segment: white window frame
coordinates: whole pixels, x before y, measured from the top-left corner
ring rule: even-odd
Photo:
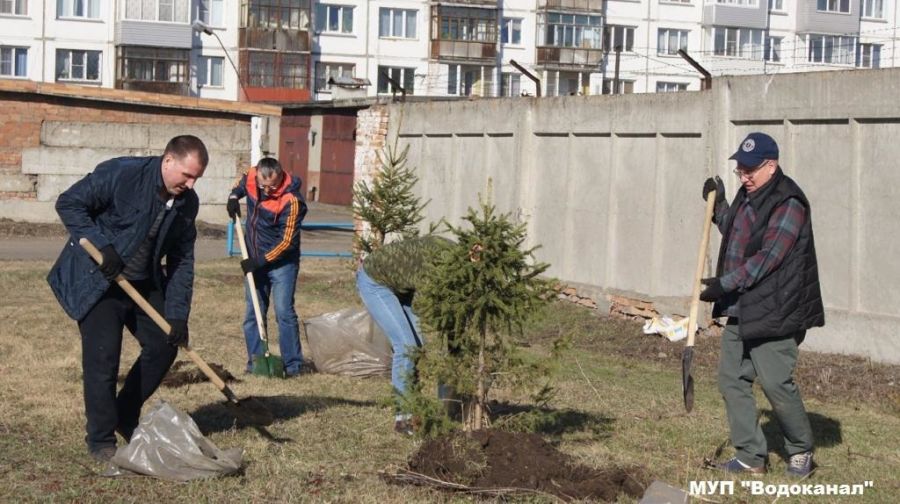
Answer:
[[[543,29],[546,33],[541,37],[544,42],[543,46],[556,47],[601,49],[603,41],[602,17],[598,15],[577,14],[551,11],[545,14]]]
[[[764,56],[765,31],[761,29],[714,26],[710,30],[710,44],[713,49],[713,55],[717,57],[730,57],[755,60],[763,60]]]
[[[28,0],[0,0],[0,15],[9,16],[27,16],[28,10]],[[9,10],[5,10],[7,6]]]
[[[765,40],[764,55],[764,60],[770,62],[778,63],[782,61],[782,47],[783,37],[766,36]]]
[[[784,0],[768,0],[768,10],[775,12],[784,12]]]
[[[808,34],[806,39],[807,43],[807,49],[808,61],[812,63],[819,63],[843,65],[854,65],[855,61],[857,38],[850,36],[831,35],[821,34]],[[831,58],[828,57],[829,46],[831,53]],[[835,51],[836,47],[841,52]],[[818,51],[818,56],[814,53]]]
[[[508,97],[515,97],[521,95],[521,73],[515,72],[501,72],[501,96]]]
[[[884,10],[884,0],[861,0],[861,9],[860,14],[862,18],[875,19],[885,19]]]
[[[57,0],[57,18],[62,19],[100,19],[100,0]],[[81,12],[76,12],[80,3]]]
[[[190,0],[153,0],[153,5],[154,9],[150,15],[146,15],[143,11],[144,3],[148,0],[124,0],[123,19],[150,22],[180,23],[189,24],[190,13],[192,4]],[[164,5],[166,9],[170,8],[172,14],[171,19],[164,19],[161,15]],[[132,9],[138,13],[138,17],[129,17],[133,14]],[[136,8],[129,9],[129,5],[135,5]],[[181,9],[177,9],[179,3],[181,3]]]
[[[615,42],[621,42],[623,52],[632,52],[634,45],[634,37],[636,27],[623,25],[606,25],[604,28],[604,40],[603,38],[604,50],[607,52],[615,51],[615,47],[620,44]]]
[[[707,0],[707,4],[718,4],[735,6],[737,7],[754,8],[758,7],[758,0]]]
[[[337,34],[342,34],[349,35],[354,33],[353,26],[354,6],[350,5],[330,4],[321,3],[317,5],[315,15],[316,33]],[[337,27],[333,28],[331,22],[334,18],[337,22]]]
[[[522,46],[522,30],[523,18],[502,17],[500,33],[500,41],[502,45]]]
[[[56,73],[55,80],[61,82],[81,82],[100,83],[102,80],[102,51],[96,50],[70,49],[56,49]],[[96,58],[97,77],[92,79],[88,77],[89,58]],[[60,57],[64,56],[68,54],[66,73],[68,77],[60,77]],[[80,68],[81,75],[75,77],[76,69]],[[79,59],[82,61],[75,61]]]
[[[634,94],[634,80],[619,79],[619,89],[614,93],[612,89],[615,83],[615,79],[611,78],[604,78],[601,86],[600,93],[603,94]],[[606,89],[610,91],[610,93],[605,93]]]
[[[661,81],[657,81],[656,86],[656,92],[661,93],[676,92],[687,91],[688,84],[686,83],[675,82]]]
[[[852,7],[852,0],[817,0],[816,9],[819,12],[850,14]]]
[[[199,56],[202,60],[202,70],[198,76],[198,87],[207,88],[224,89],[225,58],[220,56]],[[219,69],[218,76],[218,83],[216,83],[216,75],[214,72],[214,63],[218,65]]]
[[[659,28],[657,39],[657,55],[665,56],[668,55],[677,55],[677,51],[680,49],[688,50],[688,43],[690,30],[671,28]],[[676,34],[675,39],[677,47],[671,48],[672,34]]]
[[[495,91],[494,86],[495,71],[493,67],[482,65],[470,65],[448,64],[448,84],[447,95],[470,96],[484,96],[482,97],[494,96]],[[473,76],[473,69],[478,68],[478,76]],[[481,94],[477,94],[475,90],[480,90]],[[480,83],[480,87],[475,85]],[[467,79],[471,77],[471,81]]]
[[[225,0],[197,0],[195,18],[201,21],[210,27],[225,28],[224,14],[225,12]]]
[[[415,80],[415,67],[400,67],[394,66],[381,65],[377,66],[376,89],[377,94],[393,94],[392,86],[387,79],[382,80],[382,72],[386,72],[399,83],[404,87],[407,95],[414,94]],[[381,90],[381,83],[385,83],[385,91]],[[399,79],[396,77],[399,72]]]
[[[379,10],[379,38],[410,39],[417,39],[418,31],[418,10],[412,9],[404,9],[388,7],[381,7]],[[387,33],[385,33],[384,17],[387,12],[388,20]],[[409,33],[411,27],[413,33]],[[399,28],[397,23],[399,19]]]
[[[341,62],[335,62],[317,61],[314,70],[315,71],[314,82],[316,92],[331,92],[332,87],[328,82],[329,78],[337,76],[344,76],[355,77],[355,63]]]
[[[881,68],[880,63],[880,57],[883,50],[883,44],[867,43],[857,43],[857,51],[856,66],[862,68],[871,68],[876,69]],[[867,60],[866,64],[863,63]]]
[[[28,78],[28,47],[4,46],[0,46],[0,76],[18,78]],[[23,72],[19,73],[16,63],[20,54],[23,55],[25,63]],[[4,65],[8,65],[9,69],[7,72],[3,70]]]

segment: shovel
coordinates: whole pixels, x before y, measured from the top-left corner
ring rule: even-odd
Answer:
[[[687,341],[682,356],[682,371],[684,404],[687,412],[692,411],[694,400],[694,381],[691,375],[691,366],[693,355],[693,349],[695,336],[698,326],[699,299],[701,283],[700,281],[703,273],[709,240],[710,230],[716,197],[716,191],[712,190],[707,195],[705,215],[703,223],[703,230],[698,253],[697,264],[692,286],[692,295],[689,314]]]
[[[246,273],[246,278],[253,306],[259,334],[263,345],[264,351],[264,355],[254,355],[252,363],[252,371],[254,375],[285,378],[286,376],[282,359],[280,357],[270,354],[267,335],[263,317],[260,306],[253,273]],[[242,256],[245,260],[249,258],[249,254],[247,248],[241,223],[238,216],[234,216],[234,226],[237,234]]]
[[[189,357],[226,398],[228,408],[239,420],[248,425],[261,426],[271,425],[274,421],[274,415],[257,399],[250,397],[240,400],[226,384],[191,347],[187,345],[183,347]],[[141,309],[167,334],[171,331],[171,326],[141,294],[120,273],[115,280],[121,289],[130,296]],[[86,238],[80,238],[79,243],[98,264],[102,264],[102,253]]]

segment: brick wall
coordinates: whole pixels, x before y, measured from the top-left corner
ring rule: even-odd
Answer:
[[[354,160],[354,186],[357,182],[364,181],[371,184],[373,176],[382,168],[378,156],[386,142],[389,115],[387,107],[382,105],[375,105],[369,108],[360,110],[357,114],[356,141],[356,150]],[[364,235],[368,233],[367,223],[354,219],[356,230]]]

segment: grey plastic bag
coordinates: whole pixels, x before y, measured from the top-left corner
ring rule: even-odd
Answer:
[[[237,472],[242,466],[243,451],[240,447],[222,451],[210,441],[204,437],[190,416],[161,400],[155,404],[142,416],[129,444],[118,449],[111,462],[122,469],[167,480],[182,481],[228,475]]]
[[[392,362],[392,348],[390,342],[365,309],[349,308],[336,312],[328,313],[309,319],[305,323],[307,338],[311,355],[317,370],[321,372],[359,377],[376,376],[389,376]]]

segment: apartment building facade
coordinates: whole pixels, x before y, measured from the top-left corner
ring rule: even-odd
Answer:
[[[398,93],[440,97],[536,95],[535,77],[544,96],[694,90],[701,88],[701,76],[677,52],[682,48],[714,75],[897,67],[898,15],[895,0],[212,0],[0,0],[0,76],[236,100],[293,102]]]

